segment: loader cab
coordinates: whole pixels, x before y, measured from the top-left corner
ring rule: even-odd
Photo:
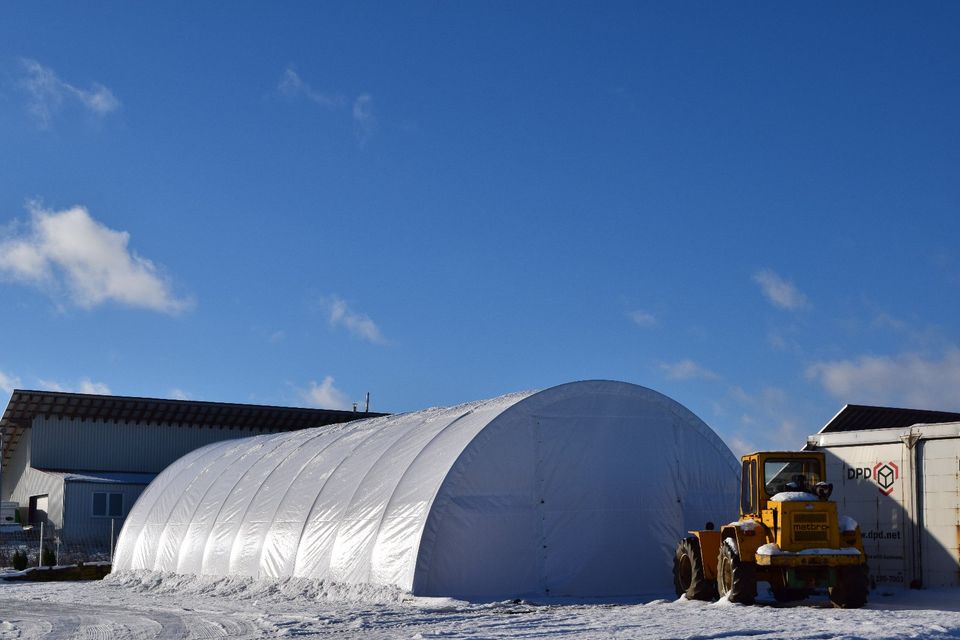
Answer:
[[[813,493],[816,484],[825,480],[825,455],[821,452],[762,452],[742,456],[741,487],[741,502],[740,509],[741,517],[759,517],[763,510],[767,509],[767,501],[780,492],[802,492]]]

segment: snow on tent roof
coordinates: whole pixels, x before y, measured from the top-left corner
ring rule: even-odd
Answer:
[[[419,595],[444,595],[479,599],[542,596],[608,597],[669,591],[672,579],[670,565],[678,537],[710,520],[726,523],[737,503],[738,464],[729,450],[710,428],[680,404],[650,389],[621,382],[587,381],[460,405],[207,445],[174,462],[144,492],[131,511],[120,534],[113,570],[147,569],[206,575],[297,576],[345,582],[395,585]]]

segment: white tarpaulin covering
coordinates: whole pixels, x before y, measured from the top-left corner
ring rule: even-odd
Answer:
[[[652,390],[622,382],[589,381],[444,408],[212,444],[184,456],[155,479],[130,511],[118,541],[113,570],[148,569],[183,573],[264,577],[302,576],[351,583],[394,584],[418,594],[481,598],[634,595],[670,589],[670,563],[677,540],[687,529],[703,527],[705,521],[726,522],[737,505],[738,466],[731,452],[707,425],[678,403]]]

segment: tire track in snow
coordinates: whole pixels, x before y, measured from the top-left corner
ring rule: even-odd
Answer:
[[[232,620],[228,612],[209,612],[150,610],[146,611],[140,608],[127,608],[98,604],[86,606],[48,602],[15,600],[0,600],[0,612],[17,611],[15,616],[3,615],[0,619],[0,639],[10,638],[56,640],[79,638],[86,640],[114,639],[159,640],[257,637],[260,632],[254,625],[242,620]]]

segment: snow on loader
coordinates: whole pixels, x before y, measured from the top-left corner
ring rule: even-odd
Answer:
[[[859,527],[852,519],[838,516],[836,503],[829,500],[833,486],[825,482],[825,458],[823,452],[762,452],[742,456],[740,519],[717,530],[708,522],[705,530],[693,531],[677,545],[673,571],[676,593],[689,599],[712,600],[719,596],[737,603],[752,604],[756,598],[758,582],[768,582],[776,601],[803,600],[814,588],[826,588],[835,607],[858,608],[865,604],[869,587],[866,559]]]

